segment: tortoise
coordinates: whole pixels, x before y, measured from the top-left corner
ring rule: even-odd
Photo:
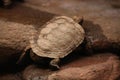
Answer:
[[[78,24],[78,20],[75,16],[74,19],[66,16],[56,16],[44,25],[42,26],[40,30],[39,30],[34,33],[33,34],[30,39],[30,46],[26,48],[26,50],[25,51],[31,48],[30,55],[33,61],[38,62],[40,57],[47,58],[48,58],[52,59],[49,64],[54,67],[58,69],[59,69],[58,62],[59,62],[61,58],[63,58],[69,54],[74,50],[83,42],[85,34],[84,30],[80,24]],[[18,62],[22,59],[25,54],[26,53],[22,54],[19,60],[18,61]],[[38,58],[37,57],[36,59],[34,55],[38,56]],[[82,19],[81,22],[83,21]]]

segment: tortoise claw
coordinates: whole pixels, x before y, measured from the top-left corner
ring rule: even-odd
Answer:
[[[60,66],[59,68],[58,64],[60,60],[61,59],[57,58],[50,61],[50,66],[51,66],[55,69],[60,69]]]

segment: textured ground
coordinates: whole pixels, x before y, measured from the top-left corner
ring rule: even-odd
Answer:
[[[1,20],[18,23],[26,25],[28,24],[33,25],[40,26],[42,25],[52,17],[53,17],[53,14],[48,14],[40,11],[44,11],[60,15],[74,16],[75,15],[79,16],[81,17],[82,15],[85,21],[83,24],[83,26],[86,32],[87,37],[89,37],[88,41],[89,41],[92,43],[89,47],[89,43],[87,43],[89,49],[91,49],[87,52],[89,52],[93,49],[97,50],[100,49],[100,51],[105,49],[106,47],[109,48],[113,47],[117,49],[114,50],[118,50],[119,55],[120,53],[119,54],[120,44],[120,0],[97,0],[99,1],[93,0],[35,0],[26,0],[25,3],[16,5],[11,9],[6,9],[0,8],[0,20]],[[24,80],[22,79],[29,80],[44,80],[46,79],[45,75],[51,74],[53,72],[48,69],[41,68],[33,64],[32,64],[27,67],[24,68],[26,69],[21,71],[15,72],[1,73],[0,76],[0,80]],[[62,71],[63,70],[69,67],[81,67],[89,65],[93,65],[99,63],[105,62],[109,57],[114,56],[116,56],[109,53],[100,53],[97,55],[96,55],[85,57],[79,55],[83,53],[81,52],[79,52],[80,54],[72,55],[71,55],[65,59],[62,60],[63,64],[63,66],[61,66]],[[41,76],[39,79],[38,76]],[[42,16],[40,15],[43,14]],[[46,17],[41,17],[44,16]],[[92,48],[91,47],[92,44]]]

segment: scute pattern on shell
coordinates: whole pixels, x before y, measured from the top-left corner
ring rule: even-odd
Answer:
[[[51,20],[44,25],[43,24],[43,28],[40,30],[41,31],[36,33],[31,37],[30,41],[31,47],[34,53],[39,56],[43,57],[56,58],[64,58],[62,57],[66,56],[82,43],[84,39],[84,33],[85,33],[82,27],[71,18],[64,16],[60,16],[56,17]]]

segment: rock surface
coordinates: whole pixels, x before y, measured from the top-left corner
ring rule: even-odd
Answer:
[[[118,21],[119,18],[110,19],[114,16],[109,16],[109,19],[106,15],[105,17],[95,18],[94,21],[92,21],[86,20],[83,24],[83,26],[86,32],[86,41],[87,39],[86,44],[86,48],[90,50],[97,51],[110,51],[115,50],[119,52],[120,48],[120,24]]]
[[[24,70],[22,75],[24,80],[46,80],[48,75],[52,72],[48,69],[41,68],[35,65],[31,65],[27,67],[26,66],[25,70]]]
[[[27,0],[25,4],[23,5],[30,7],[34,9],[46,11],[52,13],[63,15],[72,16],[76,15],[81,17],[82,15],[84,19],[85,20],[83,24],[83,28],[85,29],[86,33],[86,50],[88,50],[88,52],[97,51],[104,51],[104,50],[108,51],[108,50],[110,51],[114,49],[116,50],[113,50],[119,52],[120,48],[120,21],[120,9],[119,4],[120,6],[120,0],[115,0],[117,1],[111,0],[101,0],[97,1],[93,0],[89,1],[89,0],[71,0],[67,1],[67,0],[62,1],[56,0],[57,1],[52,0],[48,1],[48,0],[41,1],[43,0],[35,1],[31,0]]]
[[[51,74],[48,78],[48,80],[113,80],[117,79],[120,75],[120,62],[117,58],[113,57],[110,57],[106,62],[94,65],[92,65],[81,67],[73,67],[61,70],[62,71],[59,71],[56,73]]]
[[[13,74],[15,73],[9,73],[1,74],[0,72],[0,80],[22,80],[21,75],[22,74],[17,73]]]
[[[9,10],[3,9],[0,8],[0,20],[6,21],[0,24],[4,27],[5,25],[4,23],[8,21],[9,24],[9,22],[18,24],[26,26],[29,25],[35,26],[36,29],[41,26],[46,22],[56,15],[45,12],[39,11],[42,10],[57,14],[71,16],[75,15],[79,16],[83,16],[85,21],[83,23],[83,28],[85,29],[86,35],[86,40],[85,47],[87,52],[100,51],[109,51],[114,50],[115,52],[119,52],[120,48],[120,26],[119,28],[120,24],[119,22],[120,18],[119,12],[120,12],[119,8],[115,9],[117,8],[109,7],[112,5],[108,2],[103,0],[97,2],[93,0],[92,1],[84,0],[86,1],[79,0],[81,1],[76,0],[72,1],[73,0],[69,0],[69,2],[65,1],[58,1],[50,0],[48,4],[48,0],[43,1],[41,0],[38,1],[28,0],[22,5],[18,5],[13,8]],[[8,42],[0,45],[9,45],[13,44],[14,45],[14,42],[20,43],[14,46],[17,46],[17,47],[10,49],[12,48],[6,47],[0,47],[0,51],[5,55],[0,55],[1,58],[0,59],[2,59],[0,63],[3,63],[8,61],[11,60],[11,55],[11,53],[13,57],[12,58],[18,56],[17,54],[19,53],[19,56],[23,50],[26,46],[27,39],[19,40],[17,41],[12,39],[15,39],[10,37],[10,36],[1,36],[5,34],[3,31],[7,29],[1,27],[0,29],[4,34],[3,33],[0,37],[0,39],[4,38],[5,37],[8,41],[8,38],[10,38],[11,39],[9,43]],[[21,34],[25,35],[23,37],[27,35],[23,33],[22,34],[19,30],[16,34],[17,35],[11,36],[11,37],[21,36],[20,34]],[[24,32],[26,33],[30,30],[25,29]],[[8,33],[12,34],[11,31],[8,31]],[[6,56],[6,59],[3,59],[3,57]],[[20,28],[19,26],[18,29],[20,29]],[[6,49],[6,51],[3,50]],[[12,28],[12,23],[11,26]],[[23,28],[25,27],[20,27]],[[21,9],[22,7],[22,11]],[[15,26],[14,24],[13,26]],[[6,41],[5,39],[4,41]],[[21,46],[21,50],[20,48]],[[100,6],[97,6],[98,5]],[[19,42],[20,41],[22,42]]]
[[[25,25],[17,23],[6,21],[1,21],[0,19],[0,32],[1,30],[0,35],[0,53],[1,51],[0,56],[0,64],[3,64],[11,61],[17,59],[20,54],[29,43],[29,37],[33,34],[30,34],[34,31],[35,31],[34,27],[30,25]]]
[[[24,50],[29,44],[29,39],[32,34],[33,31],[37,31],[35,30],[41,27],[41,25],[42,25],[53,17],[54,14],[52,14],[45,12],[34,10],[30,8],[25,7],[21,5],[18,6],[9,10],[8,9],[4,9],[0,8],[0,53],[1,51],[0,56],[0,67],[5,65],[7,64],[12,65],[16,63],[19,57]],[[21,10],[22,7],[22,12]]]
[[[50,74],[50,78],[51,80],[51,75],[54,75],[58,80],[58,77],[60,78],[60,80],[64,80],[65,79],[69,80],[71,77],[71,75],[72,73],[72,76],[74,75],[74,78],[73,76],[72,78],[76,79],[77,77],[78,79],[76,80],[80,80],[79,74],[83,74],[84,78],[89,77],[85,75],[95,75],[93,76],[89,76],[96,79],[97,80],[95,76],[99,77],[102,76],[106,76],[105,78],[108,78],[108,76],[105,75],[111,75],[108,73],[110,73],[115,76],[112,77],[117,78],[120,75],[118,70],[120,65],[119,65],[120,63],[117,56],[110,53],[102,53],[92,56],[85,57],[74,60],[64,65],[62,65],[60,70],[56,71],[51,71],[50,69],[46,68],[43,66],[43,67],[35,65],[31,65],[25,68],[25,70],[21,73],[23,73],[22,75],[23,79],[28,80],[47,80],[47,79]],[[114,66],[114,70],[112,70],[112,65]],[[61,76],[57,76],[56,76],[57,74]],[[114,78],[111,78],[111,79],[112,80]],[[63,75],[65,74],[66,76]],[[75,76],[74,73],[75,74],[76,74]],[[101,78],[100,80],[102,80]],[[97,72],[94,72],[95,71]],[[88,73],[89,72],[91,73]],[[112,72],[114,73],[111,73]]]
[[[83,16],[85,21],[83,22],[83,26],[86,32],[86,41],[85,45],[87,52],[92,52],[95,54],[93,51],[103,51],[101,52],[109,51],[113,50],[118,52],[119,55],[120,45],[120,19],[120,8],[119,6],[120,4],[119,0],[97,0],[99,1],[93,0],[63,0],[65,1],[59,0],[26,0],[26,3],[22,5],[16,5],[14,8],[10,9],[4,9],[0,8],[0,20],[16,23],[24,25],[34,25],[37,27],[36,28],[42,25],[47,21],[51,19],[54,16],[52,13],[63,15],[72,16],[76,15],[79,16]],[[73,56],[75,55],[70,56],[65,59],[61,60],[64,64],[61,66],[61,70],[57,72],[57,74],[63,72],[68,70],[71,68],[73,72],[72,73],[77,70],[81,70],[81,68],[85,68],[94,65],[99,65],[103,67],[99,68],[94,68],[98,70],[98,71],[100,75],[94,74],[94,75],[98,77],[100,76],[104,76],[101,78],[107,78],[110,73],[108,73],[110,71],[115,71],[109,79],[112,80],[118,76],[117,71],[117,65],[116,66],[116,68],[112,67],[116,70],[111,70],[111,65],[113,64],[117,64],[117,62],[118,61],[112,60],[109,64],[109,62],[108,58],[115,55],[109,55],[105,53],[100,53],[100,55],[94,56],[81,57],[80,55],[84,53],[80,52],[78,52],[79,56],[78,55]],[[47,69],[44,69],[35,65],[30,65],[23,71],[22,76],[25,80],[40,80],[41,78],[46,80],[46,75],[48,76],[49,74],[54,73],[56,74],[55,72]],[[17,73],[13,74],[10,73],[6,74],[2,74],[0,69],[0,80],[19,80],[21,76],[17,76],[16,77]],[[9,52],[15,51],[12,49],[8,50],[10,49],[4,47],[4,49],[8,55],[12,53]],[[97,73],[92,71],[95,69],[87,68],[88,72],[93,72],[89,74]],[[72,76],[69,73],[70,77],[62,76],[60,75],[59,77],[67,79]],[[102,75],[103,70],[109,71],[108,72],[103,74]],[[10,56],[7,56],[3,59],[9,61],[9,59],[6,59]],[[41,11],[45,11],[50,12],[50,13],[49,14],[45,12],[45,13]],[[92,80],[96,80],[96,77],[90,76],[94,79]],[[106,64],[110,65],[110,66],[109,68]],[[119,76],[117,80],[119,80],[120,78]],[[78,71],[74,73],[77,73],[78,75]],[[12,63],[8,63],[6,64],[10,64]],[[14,52],[13,55],[11,56],[14,56]],[[2,24],[0,24],[0,25],[4,25]],[[9,67],[8,67],[8,68],[12,69]],[[80,78],[79,75],[78,78]],[[0,30],[1,31],[4,29]],[[16,50],[15,53],[16,55]],[[2,54],[1,52],[0,55]],[[105,61],[108,60],[107,62]]]

